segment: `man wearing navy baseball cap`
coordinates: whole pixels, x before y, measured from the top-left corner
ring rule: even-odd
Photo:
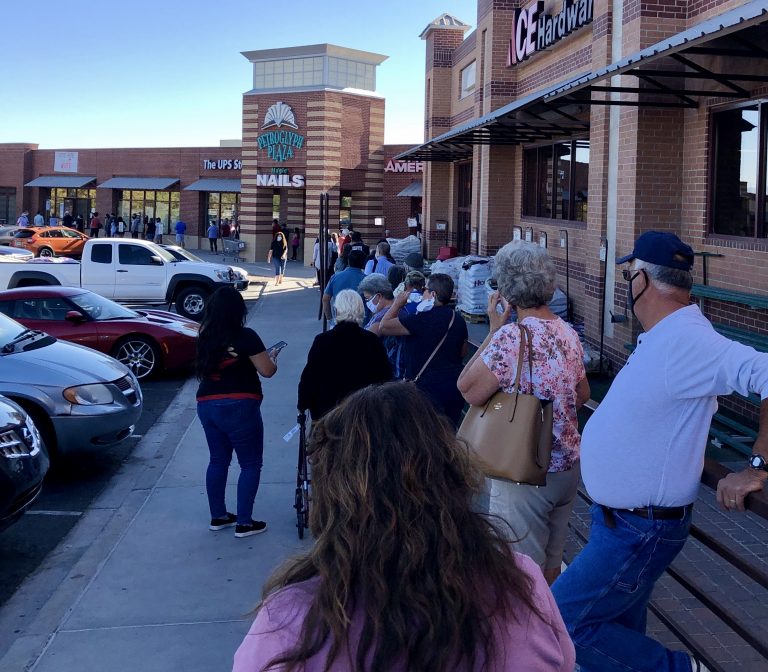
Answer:
[[[718,395],[759,393],[762,399],[761,418],[768,417],[768,355],[719,335],[690,298],[694,252],[673,233],[650,231],[637,238],[632,252],[616,261],[630,266],[622,271],[627,287],[628,303],[644,330],[637,339],[637,347],[612,384],[607,395],[584,428],[581,445],[581,476],[593,501],[591,535],[586,546],[551,588],[577,650],[577,663],[591,671],[634,670],[652,672],[702,672],[708,668],[684,651],[672,651],[645,635],[647,605],[655,583],[682,548],[688,536],[693,503],[697,497],[708,434]],[[718,492],[718,500],[726,510],[743,510],[743,500],[748,492],[761,489],[768,474],[764,469],[768,455],[768,422],[761,422],[750,467]]]

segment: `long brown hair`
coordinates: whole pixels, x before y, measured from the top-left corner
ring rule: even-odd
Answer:
[[[446,670],[485,668],[496,650],[494,618],[522,618],[538,612],[532,601],[532,580],[519,569],[514,554],[487,517],[473,511],[472,504],[481,491],[482,478],[464,445],[458,442],[451,427],[411,383],[395,382],[359,390],[317,423],[309,445],[313,484],[309,526],[317,541],[312,549],[288,562],[269,579],[264,588],[264,599],[279,588],[320,577],[295,648],[271,661],[268,669],[284,664],[287,670],[298,670],[330,640],[331,644],[325,670],[341,655],[349,655],[349,669],[358,672],[384,672],[399,664],[413,672],[442,672]],[[347,640],[353,618],[363,620],[358,644]]]

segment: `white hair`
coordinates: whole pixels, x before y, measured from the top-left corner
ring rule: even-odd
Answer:
[[[365,317],[365,310],[362,298],[357,291],[346,289],[339,292],[336,296],[334,301],[334,305],[337,323],[345,321],[352,322],[362,325]]]
[[[690,292],[693,282],[690,271],[657,265],[638,259],[634,259],[633,270],[645,270],[651,282],[661,294],[670,294],[677,290],[682,289]]]
[[[547,304],[552,298],[555,289],[556,271],[554,263],[545,250],[534,243],[523,241],[512,241],[501,248],[495,255],[494,273],[500,294],[518,308],[533,308]]]

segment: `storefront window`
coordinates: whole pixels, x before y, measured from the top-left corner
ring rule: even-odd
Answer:
[[[16,192],[14,188],[0,188],[0,225],[11,225],[15,223],[16,203]]]
[[[765,186],[758,192],[757,186],[760,175],[765,185],[765,151],[760,152],[760,144],[766,144],[765,133],[761,133],[761,115],[764,128],[768,114],[768,105],[755,105],[719,112],[713,115],[715,148],[714,153],[714,179],[712,221],[712,229],[715,234],[745,237],[766,237],[765,214]],[[758,231],[757,222],[762,222]]]
[[[339,226],[342,228],[350,225],[352,221],[352,197],[350,192],[342,192],[340,196],[339,211]]]
[[[84,221],[88,221],[91,211],[95,208],[96,196],[96,190],[93,188],[89,189],[83,188],[51,188],[49,197],[45,199],[49,206],[46,211],[47,216],[57,218],[61,217],[68,211],[73,217],[82,216]]]
[[[134,213],[150,219],[159,218],[168,228],[179,219],[179,192],[160,191],[124,190],[120,192],[117,213],[128,223]]]
[[[234,222],[239,206],[239,202],[240,194],[231,192],[209,192],[207,195],[207,209],[208,225],[212,222],[220,223],[227,219]]]
[[[523,215],[546,218],[576,221],[586,221],[588,196],[589,139],[579,139],[524,150],[524,182]]]
[[[275,191],[273,194],[272,213],[272,218],[275,219],[280,220],[280,211],[281,197],[279,191]]]

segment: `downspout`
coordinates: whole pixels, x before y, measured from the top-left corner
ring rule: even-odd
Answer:
[[[610,314],[615,302],[615,281],[616,237],[618,213],[618,179],[621,106],[611,105],[609,111],[609,136],[606,217],[606,256],[604,274],[604,303],[602,309],[602,321],[601,341],[606,337],[613,338],[614,330]],[[611,63],[621,59],[623,51],[623,14],[624,4],[623,0],[612,0]],[[611,79],[611,87],[620,87],[620,75],[614,75]],[[614,92],[610,93],[612,101],[620,99],[621,93]]]

